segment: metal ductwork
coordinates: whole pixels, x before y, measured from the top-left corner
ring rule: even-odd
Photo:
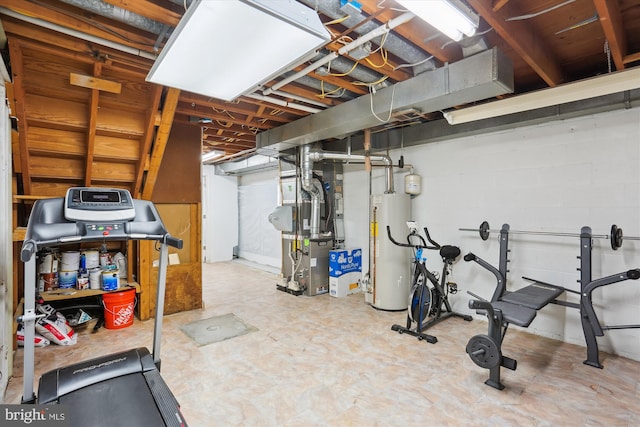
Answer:
[[[496,48],[489,50],[432,71],[428,71],[410,79],[380,90],[373,94],[368,94],[320,112],[281,126],[259,133],[255,139],[258,154],[272,155],[302,145],[334,138],[340,138],[380,124],[379,117],[386,117],[391,113],[413,108],[423,113],[445,110],[455,106],[486,99],[513,92],[513,66],[509,59]]]
[[[360,160],[365,161],[368,156],[362,155],[358,155],[339,153],[319,151],[309,153],[310,159],[314,161],[320,161],[325,159],[347,161]],[[385,165],[386,173],[385,178],[386,187],[385,194],[395,193],[394,184],[392,159],[387,155],[372,155],[368,158],[373,162],[383,162]]]
[[[313,179],[313,162],[310,155],[310,145],[302,146],[300,163],[301,165],[301,183],[303,190],[307,192],[311,197],[311,209],[310,230],[311,238],[316,238],[319,236],[320,224],[320,204],[322,196],[322,189],[315,185]]]
[[[218,175],[242,175],[269,169],[274,169],[278,167],[278,160],[271,157],[258,155],[255,155],[244,159],[233,162],[228,162],[217,164],[215,166],[215,173]]]
[[[63,2],[91,12],[101,16],[116,20],[157,35],[161,34],[165,29],[165,25],[161,23],[113,5],[100,0],[60,0]]]

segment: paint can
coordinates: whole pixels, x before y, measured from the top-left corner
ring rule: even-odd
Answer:
[[[50,291],[56,288],[56,274],[57,273],[54,272],[50,273],[43,273],[40,275],[40,279],[42,283],[42,287],[41,290],[39,285],[39,290],[42,291]]]
[[[86,261],[86,266],[87,270],[90,270],[99,267],[99,252],[96,250],[87,250],[82,253],[85,255]]]
[[[99,255],[99,264],[101,267],[105,267],[111,264],[111,257],[109,253],[107,252],[101,252]]]
[[[118,270],[112,270],[104,271],[102,273],[102,290],[107,291],[111,291],[119,289],[119,274]]]
[[[77,269],[72,271],[60,271],[58,274],[58,285],[60,289],[75,288],[77,279]]]
[[[98,268],[94,268],[90,270],[89,271],[89,288],[92,289],[97,290],[101,289],[102,271],[102,269]]]
[[[85,276],[83,277],[78,277],[77,280],[76,288],[79,290],[82,290],[89,289],[89,278]]]
[[[76,271],[79,269],[80,261],[80,252],[76,251],[66,251],[62,253],[60,271]]]

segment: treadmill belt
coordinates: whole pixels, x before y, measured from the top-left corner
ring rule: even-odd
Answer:
[[[150,392],[146,381],[142,373],[133,373],[98,383],[72,392],[59,398],[59,403],[68,405],[71,409],[69,415],[70,425],[74,427],[99,426],[118,426],[137,427],[164,426],[165,424]]]

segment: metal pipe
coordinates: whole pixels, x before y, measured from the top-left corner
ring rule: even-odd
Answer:
[[[243,95],[245,96],[254,99],[270,103],[277,105],[291,108],[311,113],[316,113],[322,111],[321,109],[311,107],[294,103],[289,102],[279,99],[254,93]]]
[[[302,147],[301,158],[301,182],[303,190],[309,193],[311,197],[311,208],[310,229],[311,237],[315,238],[319,236],[320,210],[320,200],[321,192],[313,185],[312,176],[313,162],[310,155],[310,145],[306,145]]]
[[[99,44],[111,48],[127,53],[149,59],[153,60],[157,59],[157,55],[153,54],[125,45],[107,40],[78,31],[45,21],[41,19],[25,15],[4,7],[0,7],[0,13],[32,24],[58,32],[87,41]]]
[[[346,161],[355,160],[365,160],[367,156],[341,153],[319,151],[308,154],[313,161],[319,161],[325,159]],[[395,193],[394,187],[393,170],[392,159],[387,155],[372,155],[368,157],[372,161],[384,162],[386,169],[386,189],[385,194]]]
[[[268,95],[286,85],[327,63],[341,55],[345,54],[367,42],[390,31],[392,29],[412,19],[415,15],[409,11],[399,16],[378,27],[374,30],[346,45],[340,48],[337,52],[333,52],[314,62],[300,71],[280,81],[263,91],[263,95]]]

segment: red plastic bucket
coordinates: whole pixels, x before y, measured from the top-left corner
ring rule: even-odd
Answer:
[[[134,318],[135,296],[136,296],[135,289],[125,290],[127,291],[107,293],[102,295],[104,308],[105,328],[110,329],[120,329],[125,328],[133,324]]]

